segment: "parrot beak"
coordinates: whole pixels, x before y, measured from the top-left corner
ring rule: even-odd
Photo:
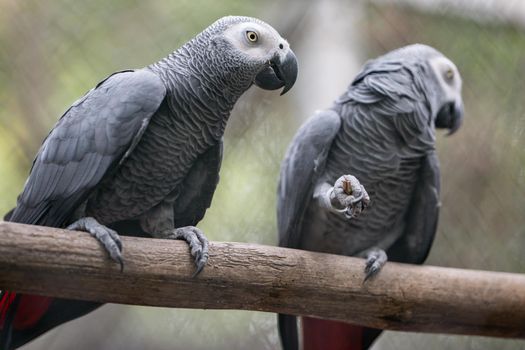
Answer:
[[[284,87],[281,93],[283,95],[292,88],[296,80],[298,71],[298,66],[296,57],[292,50],[289,50],[285,57],[283,58],[278,54],[274,59],[270,60],[270,65],[261,71],[255,78],[254,84],[265,90],[275,90]]]
[[[457,131],[461,125],[463,120],[464,112],[463,103],[460,101],[456,101],[454,102],[445,104],[440,110],[436,118],[435,123],[436,128],[449,128],[447,135],[451,135]]]

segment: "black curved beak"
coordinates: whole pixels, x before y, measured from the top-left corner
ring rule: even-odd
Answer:
[[[463,105],[461,101],[456,101],[456,102],[445,104],[439,111],[435,121],[435,126],[438,128],[446,128],[450,130],[446,135],[451,135],[458,130],[462,123],[464,114],[464,110]]]
[[[254,83],[259,87],[266,90],[275,90],[284,87],[281,93],[283,95],[292,88],[296,80],[298,71],[298,66],[296,57],[292,50],[289,50],[285,57],[283,58],[279,55],[272,59],[269,66],[261,71],[255,78]]]

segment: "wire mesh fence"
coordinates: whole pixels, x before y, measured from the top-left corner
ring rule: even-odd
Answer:
[[[396,1],[348,2],[336,0],[278,2],[208,1],[147,2],[118,0],[81,2],[68,0],[49,2],[7,0],[0,4],[0,171],[0,211],[5,212],[13,206],[38,147],[52,125],[69,105],[108,74],[121,69],[144,66],[166,55],[216,19],[226,14],[242,14],[262,18],[280,30],[298,52],[301,66],[297,86],[282,99],[273,93],[252,89],[239,101],[230,120],[225,141],[225,154],[219,187],[205,219],[201,225],[210,239],[275,244],[275,194],[279,165],[287,145],[298,126],[316,109],[328,107],[330,101],[339,95],[365,60],[406,44],[420,42],[434,46],[455,62],[462,74],[466,119],[458,133],[450,137],[439,134],[438,147],[442,172],[442,207],[438,233],[427,264],[522,273],[525,269],[525,112],[525,19],[523,2],[470,1]],[[70,349],[73,342],[77,348],[120,349],[174,349],[272,349],[278,346],[274,315],[264,313],[175,310],[110,305],[41,337],[25,349]],[[431,335],[385,332],[373,349],[525,349],[524,341],[440,335]]]

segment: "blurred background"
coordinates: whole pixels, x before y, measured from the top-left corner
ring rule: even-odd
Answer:
[[[437,144],[442,167],[442,208],[438,234],[427,263],[434,265],[524,273],[525,266],[525,1],[413,0],[359,2],[334,0],[258,1],[229,0],[223,1],[183,0],[164,1],[112,0],[74,1],[0,0],[0,213],[14,206],[36,151],[52,126],[69,105],[107,75],[116,70],[145,66],[167,55],[219,17],[231,14],[254,16],[269,22],[290,42],[300,61],[300,73],[296,86],[284,97],[252,87],[239,101],[230,120],[225,137],[225,153],[220,183],[211,207],[200,226],[211,240],[251,242],[272,245],[276,243],[275,194],[279,166],[287,145],[300,124],[317,109],[328,107],[333,99],[340,95],[366,60],[403,45],[419,42],[434,46],[455,62],[463,76],[466,117],[464,125],[457,134],[447,137],[440,133]],[[53,330],[27,346],[23,350],[50,349],[275,349],[278,345],[275,314],[255,312],[188,310],[106,305],[90,315]],[[525,341],[460,336],[384,332],[373,349],[525,349]]]

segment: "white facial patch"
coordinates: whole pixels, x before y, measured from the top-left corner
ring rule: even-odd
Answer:
[[[445,95],[445,100],[452,102],[461,97],[461,90],[462,82],[461,77],[457,68],[453,62],[452,62],[444,56],[441,56],[430,59],[429,63]]]
[[[289,45],[287,41],[285,40],[272,28],[259,23],[249,22],[244,22],[233,25],[224,32],[224,35],[231,44],[240,51],[257,60],[268,60],[274,56],[277,51],[287,52]]]

